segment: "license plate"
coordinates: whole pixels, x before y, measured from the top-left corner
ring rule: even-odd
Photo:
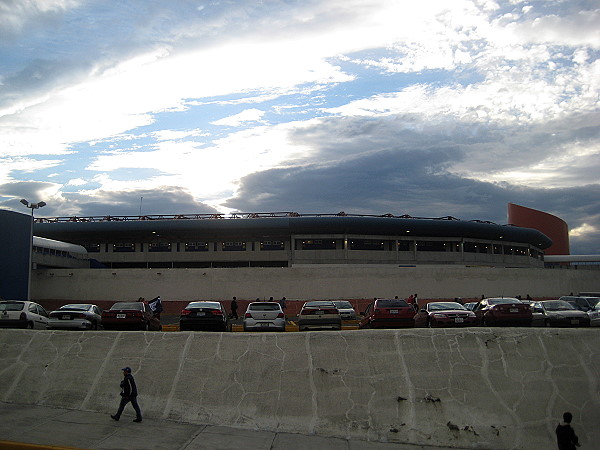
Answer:
[[[390,310],[390,314],[398,314],[399,311],[397,310]]]
[[[117,314],[116,317],[118,319],[122,319],[126,318],[126,314]]]
[[[517,308],[510,308],[510,310],[508,310],[512,313],[518,313],[519,311],[519,309]]]
[[[64,320],[70,320],[71,318],[71,316],[69,315],[62,315],[61,319]]]
[[[455,323],[463,323],[464,321],[464,319],[459,317],[458,317],[456,318],[455,319]]]
[[[579,324],[579,320],[577,319],[572,319],[571,322],[571,324],[575,324],[573,325]]]
[[[269,325],[269,323],[260,323],[260,326],[263,327],[268,327]]]
[[[205,316],[206,313],[204,312],[198,312],[197,311],[196,316],[202,317],[200,316]]]

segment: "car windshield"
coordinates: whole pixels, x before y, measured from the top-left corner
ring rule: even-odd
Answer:
[[[64,311],[64,310],[77,311],[86,311],[90,309],[91,309],[92,305],[86,304],[73,304],[69,305],[65,305],[57,309]]]
[[[557,300],[553,301],[546,301],[542,302],[543,307],[548,311],[557,311],[572,310],[577,309],[572,306],[572,305],[565,301]]]
[[[353,309],[353,307],[351,303],[347,301],[336,301],[334,302],[333,302],[338,309]]]
[[[0,305],[0,311],[19,311],[23,310],[24,306],[24,302],[1,302]]]
[[[428,307],[430,311],[445,310],[465,310],[464,306],[460,304],[455,302],[433,302],[435,303],[430,303],[429,302]]]
[[[249,305],[249,309],[255,311],[268,311],[279,310],[280,308],[279,304],[275,303],[268,302],[266,303],[252,303]]]
[[[491,305],[504,304],[518,303],[522,303],[521,301],[515,298],[491,298],[493,299],[488,299],[488,303]]]
[[[312,302],[308,302],[303,306],[306,307],[316,308],[323,307],[335,307],[335,303],[328,301],[310,301]]]
[[[192,302],[187,305],[185,309],[202,308],[220,309],[221,305],[217,302]]]
[[[594,306],[598,305],[598,304],[600,301],[600,297],[585,297],[590,304]]]
[[[383,308],[402,307],[406,307],[410,306],[403,300],[397,299],[393,299],[389,300],[377,300],[376,302],[377,306],[375,307],[379,308]]]
[[[143,310],[143,303],[137,302],[118,302],[120,303],[116,303],[109,309],[114,310]]]

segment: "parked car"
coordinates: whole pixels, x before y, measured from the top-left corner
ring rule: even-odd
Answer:
[[[340,313],[342,320],[356,320],[356,312],[352,304],[348,301],[332,301],[335,305]]]
[[[495,326],[499,325],[520,326],[530,326],[533,318],[532,314],[532,310],[530,306],[515,298],[506,297],[504,298],[486,298],[480,301],[475,311],[479,323],[484,326]]]
[[[587,313],[576,308],[568,302],[561,300],[547,300],[534,303],[534,314],[541,314],[543,326],[549,327],[553,326],[560,327],[583,327],[590,326],[590,317]]]
[[[359,328],[375,328],[398,327],[413,327],[414,323],[415,311],[412,305],[408,304],[405,300],[399,299],[377,299],[370,303],[362,314],[362,318],[359,323]]]
[[[600,297],[582,296],[563,296],[558,299],[561,300],[566,301],[573,305],[575,308],[585,312],[592,310],[600,301]]]
[[[29,301],[9,300],[4,301],[0,301],[0,327],[17,328],[46,329],[48,318],[48,313],[42,306],[34,302]]]
[[[101,322],[101,310],[97,305],[91,304],[68,304],[61,307],[54,311],[50,312],[47,327],[49,329],[76,329],[87,330],[92,329],[97,330]]]
[[[415,315],[415,326],[424,327],[439,327],[472,326],[477,324],[477,319],[475,314],[459,303],[455,302],[429,302],[420,312]]]
[[[111,306],[109,310],[102,311],[101,319],[104,329],[109,330],[124,329],[161,331],[162,327],[160,321],[152,312],[147,304],[143,302],[117,302]]]
[[[285,315],[279,303],[275,302],[251,302],[248,306],[243,319],[243,327],[244,331],[258,330],[263,331],[285,331]]]
[[[195,301],[189,303],[180,313],[180,331],[195,330],[224,331],[231,331],[228,315],[223,305],[217,301]]]
[[[593,326],[600,326],[600,302],[598,302],[591,311],[587,311],[590,318],[590,325]]]
[[[304,331],[313,329],[330,329],[341,330],[342,324],[341,314],[333,302],[329,301],[310,301],[305,303],[302,307],[298,317],[298,321],[299,331]]]
[[[478,302],[468,302],[463,305],[465,308],[471,311],[474,311],[478,304]]]

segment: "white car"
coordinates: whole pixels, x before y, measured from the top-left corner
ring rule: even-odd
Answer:
[[[28,301],[10,300],[0,301],[0,327],[42,329],[46,329],[48,321],[48,313],[42,306],[34,302]]]
[[[600,303],[599,301],[592,309],[588,311],[588,314],[590,318],[590,325],[593,326],[600,326]]]
[[[356,312],[352,305],[349,301],[333,301],[333,302],[339,311],[341,316],[342,320],[356,320]]]
[[[249,304],[243,319],[243,325],[244,331],[258,330],[259,331],[285,331],[285,316],[281,307],[278,302],[253,302]]]
[[[68,304],[61,307],[49,314],[49,318],[47,326],[48,329],[80,329],[85,330],[92,329],[97,330],[101,322],[101,310],[97,305],[91,304]]]

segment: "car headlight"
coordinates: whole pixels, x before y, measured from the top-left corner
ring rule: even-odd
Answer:
[[[433,314],[433,317],[437,319],[440,318],[446,318],[447,316],[446,314],[442,313],[435,313],[437,314]]]
[[[468,315],[468,317],[472,318],[477,316],[476,315],[476,314],[472,312],[469,312]]]

